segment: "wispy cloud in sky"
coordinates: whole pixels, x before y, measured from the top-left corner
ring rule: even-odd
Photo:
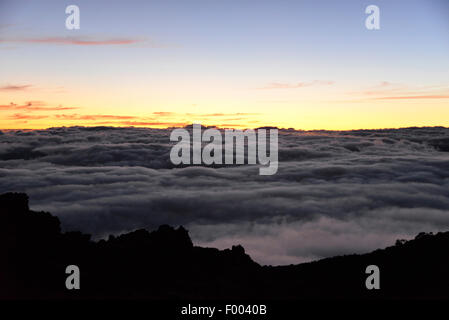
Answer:
[[[25,114],[15,113],[17,114],[10,115],[8,118],[12,120],[35,120],[48,118],[48,116],[46,115],[37,115]]]
[[[7,119],[16,123],[26,123],[31,125],[41,123],[37,120],[47,119],[48,126],[62,125],[67,126],[73,125],[92,126],[98,125],[105,126],[134,126],[157,127],[183,127],[192,123],[192,118],[211,126],[224,127],[243,127],[240,121],[248,122],[255,115],[259,113],[188,113],[165,111],[155,111],[146,115],[116,114],[103,114],[63,113],[55,113],[58,111],[63,111],[75,109],[82,109],[77,107],[52,106],[43,101],[28,101],[21,104],[12,103],[0,105],[0,109],[4,114],[3,119]],[[255,120],[250,123],[255,123]],[[30,120],[25,122],[24,120]]]
[[[315,81],[307,82],[288,83],[284,83],[274,82],[264,87],[259,88],[257,88],[261,90],[282,89],[294,89],[308,87],[315,86],[332,85],[336,82],[332,81],[326,80],[313,80]]]
[[[27,84],[25,85],[8,85],[2,86],[0,87],[0,91],[24,91],[29,89],[33,86],[28,84]]]
[[[117,120],[137,119],[140,117],[132,116],[111,115],[104,115],[100,114],[96,115],[90,115],[70,114],[60,114],[53,116],[58,119],[69,120],[98,120],[100,119]]]
[[[129,126],[144,126],[151,127],[155,126],[178,127],[182,127],[187,125],[189,123],[183,122],[169,122],[149,121],[121,121],[117,122],[106,122],[94,123],[97,125],[108,125]]]
[[[13,110],[39,111],[53,111],[68,110],[79,109],[76,107],[65,107],[61,105],[55,106],[51,106],[46,103],[42,101],[28,101],[23,104],[19,105],[19,104],[12,103],[8,104],[0,105],[0,110],[10,111]]]
[[[122,38],[108,38],[104,39],[100,38],[82,37],[38,37],[34,38],[8,39],[0,39],[0,43],[20,43],[43,44],[71,45],[89,46],[110,45],[128,45],[142,42],[144,41],[140,39]]]
[[[418,100],[441,99],[449,99],[449,85],[439,84],[441,85],[436,85],[416,86],[383,81],[377,85],[371,87],[366,90],[350,92],[348,93],[352,96],[368,96],[361,99],[354,100],[354,101],[375,100]]]
[[[424,95],[420,96],[398,96],[380,97],[374,98],[372,99],[379,100],[401,100],[420,99],[449,99],[449,95]]]

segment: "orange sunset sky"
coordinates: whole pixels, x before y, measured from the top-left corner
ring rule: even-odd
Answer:
[[[381,10],[381,30],[365,29],[365,5],[358,1],[262,1],[256,5],[248,1],[169,1],[129,1],[125,2],[75,1],[81,11],[81,29],[68,31],[65,27],[65,2],[1,1],[0,9],[0,129],[32,129],[59,126],[128,126],[163,127],[182,126],[196,121],[204,125],[241,128],[265,126],[292,127],[298,129],[328,129],[332,130],[418,126],[449,126],[449,6],[447,1],[376,1]]]

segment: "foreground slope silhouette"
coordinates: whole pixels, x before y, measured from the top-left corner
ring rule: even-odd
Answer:
[[[92,298],[159,299],[258,299],[272,300],[325,298],[330,299],[375,299],[382,298],[445,299],[449,297],[449,232],[433,234],[420,234],[414,240],[397,242],[395,246],[367,254],[335,257],[305,264],[275,267],[261,266],[253,261],[239,245],[226,250],[196,247],[192,243],[187,231],[182,227],[175,229],[169,226],[162,226],[156,231],[139,230],[96,242],[90,240],[90,236],[79,232],[61,232],[59,219],[46,212],[29,211],[27,195],[22,193],[7,193],[0,196],[0,298],[5,299],[79,299]],[[81,270],[81,290],[67,290],[65,286],[65,267],[76,264]],[[380,290],[367,290],[365,286],[365,268],[372,263],[380,267]]]

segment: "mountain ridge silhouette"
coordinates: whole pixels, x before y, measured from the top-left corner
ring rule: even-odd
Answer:
[[[449,231],[432,234],[420,233],[413,241],[398,240],[394,246],[376,250],[370,253],[339,256],[302,264],[285,266],[262,266],[252,260],[241,245],[222,250],[194,246],[185,228],[163,225],[153,232],[141,229],[117,236],[111,236],[106,240],[92,241],[89,235],[78,231],[62,233],[59,219],[46,212],[37,212],[29,209],[27,195],[23,193],[7,193],[0,195],[0,250],[2,258],[0,262],[0,299],[143,299],[160,300],[183,299],[259,299],[270,300],[313,299],[447,299],[449,295],[449,254]],[[76,265],[80,268],[81,290],[68,290],[65,286],[65,268],[69,265]],[[367,265],[377,265],[380,269],[380,290],[368,290],[365,286],[365,281],[368,276],[365,272]]]

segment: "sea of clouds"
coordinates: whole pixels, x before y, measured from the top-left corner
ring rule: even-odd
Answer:
[[[79,230],[93,234],[97,238],[141,228],[153,229],[162,224],[185,225],[196,245],[224,248],[240,243],[255,260],[262,264],[290,264],[341,254],[360,253],[393,244],[396,239],[413,237],[420,232],[449,230],[449,128],[412,128],[393,130],[367,130],[335,132],[279,130],[279,168],[277,174],[270,176],[260,176],[257,165],[211,167],[201,166],[173,167],[168,156],[173,143],[169,141],[170,129],[96,127],[92,128],[72,127],[29,131],[12,130],[0,132],[0,193],[12,191],[29,193],[31,209],[48,211],[62,219],[63,230]]]

